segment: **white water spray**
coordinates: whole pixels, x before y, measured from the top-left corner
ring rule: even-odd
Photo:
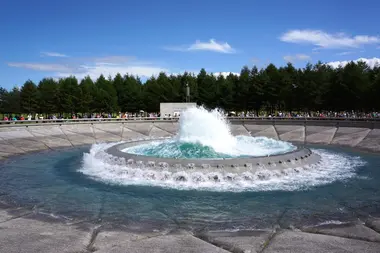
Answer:
[[[330,183],[336,180],[341,180],[355,176],[355,169],[359,166],[363,165],[363,161],[358,157],[353,157],[321,150],[312,150],[322,157],[319,164],[280,171],[263,169],[253,172],[230,173],[221,169],[215,169],[214,171],[190,170],[185,169],[174,172],[147,167],[133,168],[128,166],[124,158],[117,158],[105,152],[109,147],[116,144],[94,144],[89,153],[84,154],[83,163],[80,172],[87,175],[96,180],[119,185],[144,185],[165,187],[179,189],[196,189],[216,191],[247,191],[298,190],[318,185]],[[156,144],[162,152],[170,156],[175,150],[163,149],[158,145],[173,142],[195,143],[213,148],[217,152],[233,155],[244,155],[259,156],[286,152],[296,148],[290,143],[264,137],[232,136],[228,123],[222,114],[216,110],[209,112],[202,108],[191,108],[182,113],[180,120],[180,129],[178,134],[175,138],[161,142],[159,141],[128,148],[127,152],[134,153],[145,149],[143,145],[147,145],[152,149]],[[213,180],[216,174],[221,181]],[[186,179],[178,181],[179,177]]]
[[[221,111],[213,110],[210,112],[201,107],[194,107],[188,109],[181,113],[181,116],[179,121],[180,127],[178,135],[178,141],[192,143],[199,143],[205,146],[208,146],[212,148],[217,152],[228,154],[235,155],[237,151],[237,139],[232,135],[227,121]]]
[[[328,184],[338,180],[343,180],[357,176],[355,170],[360,166],[366,164],[358,157],[353,157],[337,153],[333,153],[323,150],[312,150],[322,157],[319,164],[289,169],[282,171],[262,169],[254,173],[249,172],[239,173],[231,173],[218,169],[214,171],[189,170],[185,169],[181,171],[175,172],[146,167],[136,168],[129,167],[126,163],[125,159],[113,157],[104,151],[115,144],[94,144],[89,153],[85,153],[83,159],[83,165],[79,171],[95,180],[106,183],[128,186],[133,185],[156,186],[181,190],[231,191],[235,192],[248,191],[268,191],[279,190],[290,191],[303,190],[320,185]],[[221,181],[212,180],[216,174]],[[177,177],[184,177],[185,181],[178,181]]]
[[[290,143],[272,139],[266,137],[232,136],[229,123],[221,111],[217,110],[208,111],[201,107],[193,107],[182,112],[179,122],[179,132],[174,138],[164,141],[158,141],[131,147],[122,151],[139,155],[151,155],[160,157],[171,158],[217,158],[226,155],[229,157],[252,156],[253,157],[280,154],[292,151],[297,148]],[[190,150],[192,154],[201,154],[200,150],[205,148],[212,149],[213,155],[205,157],[199,156],[194,156],[190,157],[181,152],[187,152],[180,149],[180,144],[197,144]]]

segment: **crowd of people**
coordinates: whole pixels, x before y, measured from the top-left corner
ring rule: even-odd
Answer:
[[[162,115],[162,117],[160,113],[148,113],[141,111],[138,113],[129,113],[127,112],[123,113],[121,112],[112,114],[110,113],[98,113],[86,114],[74,113],[65,116],[61,114],[45,115],[37,113],[33,115],[30,114],[26,115],[3,115],[3,121],[7,121],[42,120],[47,119],[52,120],[75,119],[119,119],[148,118],[152,119],[157,118],[174,118],[180,115]],[[279,111],[272,114],[271,113],[263,112],[258,113],[252,112],[236,112],[231,112],[226,113],[226,117],[230,117],[263,118],[380,118],[380,112],[369,112],[371,113],[348,111],[336,112],[332,111],[302,112],[285,112]]]
[[[244,113],[244,112],[237,114],[238,117],[269,117],[290,118],[380,118],[380,112],[371,112],[367,113],[363,112],[346,111],[338,112],[331,111],[303,112],[283,112],[279,111],[277,112],[272,114],[263,112],[263,113],[256,114],[252,112],[250,112]],[[235,116],[235,115],[230,113],[229,116],[231,117]]]

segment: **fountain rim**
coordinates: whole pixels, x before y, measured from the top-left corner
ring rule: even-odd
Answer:
[[[200,167],[204,168],[207,167],[215,167],[219,168],[228,167],[255,167],[271,165],[282,165],[286,164],[289,168],[289,163],[293,162],[297,164],[311,164],[316,163],[320,160],[319,156],[313,153],[310,149],[296,145],[297,149],[282,154],[278,154],[267,156],[252,157],[230,158],[163,158],[151,156],[133,154],[121,151],[126,148],[148,143],[154,141],[166,139],[171,139],[169,138],[159,138],[161,139],[138,140],[129,141],[113,145],[104,151],[108,154],[120,158],[124,158],[128,164],[132,165],[133,164],[147,165],[153,167],[157,166],[164,167],[174,167],[179,165],[191,168]]]

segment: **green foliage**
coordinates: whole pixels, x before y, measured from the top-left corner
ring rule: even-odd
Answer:
[[[0,88],[0,113],[3,114],[7,112],[7,105],[8,95],[8,91],[5,89],[1,87]]]
[[[24,84],[21,89],[20,93],[21,103],[21,110],[24,112],[29,113],[33,113],[37,112],[38,106],[38,92],[37,87],[32,81],[28,80]]]
[[[21,102],[20,91],[18,87],[14,87],[10,92],[6,94],[5,108],[4,111],[6,113],[13,113],[18,114],[22,112],[21,107],[20,108]]]
[[[112,80],[108,80],[102,75],[96,80],[95,84],[96,88],[95,95],[95,105],[96,111],[101,112],[105,112],[110,113],[118,111],[117,91],[116,90],[112,83]]]
[[[94,97],[96,96],[96,88],[92,80],[89,76],[88,76],[81,80],[81,81],[79,85],[79,95],[77,111],[84,113],[89,113],[93,112],[96,107],[95,101]]]
[[[0,113],[33,113],[37,112],[50,114],[57,113],[111,113],[120,111],[136,113],[142,110],[149,112],[158,112],[160,102],[186,102],[186,85],[190,86],[190,101],[195,102],[208,108],[221,108],[227,111],[255,111],[266,110],[271,113],[276,110],[295,111],[312,111],[323,110],[340,111],[344,110],[367,111],[380,111],[380,67],[370,68],[363,62],[356,63],[352,62],[343,67],[335,69],[318,61],[316,65],[308,64],[303,69],[297,69],[291,64],[278,68],[271,63],[265,69],[250,68],[244,65],[239,76],[231,74],[227,76],[210,74],[203,69],[196,75],[185,72],[180,75],[169,75],[162,73],[155,77],[151,77],[144,83],[137,77],[127,74],[123,75],[118,74],[113,78],[106,79],[102,74],[95,82],[89,77],[85,77],[78,85],[78,80],[74,77],[63,78],[58,81],[48,78],[41,80],[37,87],[30,79],[22,86],[21,90],[15,88],[10,91],[0,88]]]
[[[58,103],[57,110],[62,113],[75,113],[77,108],[79,97],[79,92],[78,82],[76,78],[72,76],[71,77],[65,78],[60,79],[58,83],[58,92],[57,99]]]
[[[57,108],[58,108],[57,104],[58,84],[54,79],[50,78],[43,78],[39,83],[37,88],[38,92],[38,112],[42,113],[46,113],[49,114],[57,112]]]

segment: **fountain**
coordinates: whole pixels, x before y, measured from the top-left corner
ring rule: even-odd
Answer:
[[[0,163],[0,203],[18,206],[33,207],[33,212],[45,213],[70,219],[102,221],[107,224],[114,224],[133,227],[137,224],[140,229],[170,229],[174,227],[193,230],[207,226],[210,230],[268,228],[278,223],[280,215],[283,224],[298,226],[334,221],[344,222],[357,219],[357,214],[379,215],[380,197],[379,174],[380,158],[374,155],[343,151],[336,147],[319,147],[281,141],[264,137],[232,136],[230,125],[219,111],[206,111],[202,108],[192,108],[182,112],[177,133],[169,138],[137,139],[137,134],[129,141],[106,143],[26,154]],[[149,124],[160,126],[156,121]]]
[[[99,157],[105,165],[120,165],[119,169],[113,171],[118,173],[123,178],[135,178],[136,174],[149,180],[188,182],[194,183],[215,182],[222,182],[238,180],[267,179],[271,177],[277,177],[286,176],[290,173],[297,173],[305,168],[317,164],[320,160],[320,156],[307,148],[299,147],[294,144],[265,137],[233,136],[230,130],[230,126],[221,112],[217,110],[208,111],[203,108],[194,107],[182,112],[180,120],[178,134],[171,138],[134,141],[111,144],[106,149],[94,150],[91,156]],[[88,170],[89,166],[82,168],[84,174],[94,174],[93,169]],[[103,170],[102,177],[105,174]]]

